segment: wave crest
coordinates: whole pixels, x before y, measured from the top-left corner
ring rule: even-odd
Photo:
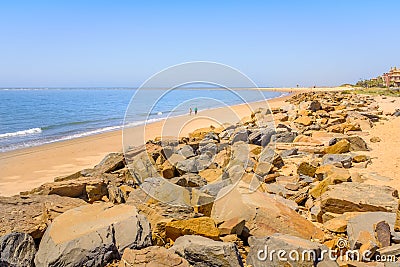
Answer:
[[[0,138],[6,138],[18,136],[24,136],[33,134],[37,134],[42,132],[42,129],[40,128],[32,128],[30,129],[24,130],[13,132],[0,134]]]

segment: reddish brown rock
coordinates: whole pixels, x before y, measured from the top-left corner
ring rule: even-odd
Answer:
[[[211,215],[217,223],[228,221],[235,218],[245,220],[250,234],[259,237],[268,236],[274,233],[283,233],[309,239],[312,238],[322,238],[324,234],[322,231],[289,207],[264,193],[258,191],[250,192],[247,186],[240,184],[233,188],[229,186],[220,191],[214,204]]]
[[[48,225],[59,215],[68,210],[82,205],[86,205],[86,202],[80,199],[66,197],[62,197],[57,195],[30,195],[28,196],[0,197],[0,235],[7,234],[13,232],[22,232],[30,234],[34,238],[41,238]]]

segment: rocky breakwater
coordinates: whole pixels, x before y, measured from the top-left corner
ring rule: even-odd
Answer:
[[[218,128],[213,127],[201,128],[182,138],[158,138],[148,141],[144,146],[129,149],[124,153],[111,153],[92,169],[86,169],[68,176],[55,178],[53,182],[9,198],[0,198],[1,212],[0,265],[9,266],[317,266],[361,266],[382,257],[400,256],[400,215],[397,190],[387,186],[378,186],[367,182],[370,149],[367,144],[368,132],[376,123],[393,119],[391,114],[382,114],[373,97],[337,92],[299,94],[289,99],[287,105],[274,109],[259,109],[236,124],[225,124]],[[346,258],[346,252],[356,251],[365,256],[355,260],[356,255]],[[374,262],[367,266],[393,266]],[[281,249],[286,254],[271,254]],[[304,253],[310,257],[301,258]]]

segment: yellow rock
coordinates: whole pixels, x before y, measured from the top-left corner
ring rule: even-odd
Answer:
[[[189,137],[192,138],[199,139],[203,139],[207,133],[212,132],[216,129],[215,128],[214,126],[210,126],[210,127],[201,128],[197,129],[191,133],[189,133]]]
[[[124,195],[125,199],[127,199],[130,193],[135,190],[134,188],[127,185],[122,185],[118,188],[120,188]]]
[[[312,124],[312,122],[310,118],[311,117],[306,116],[302,116],[298,118],[293,122],[295,122],[301,124],[305,126],[308,126]]]
[[[315,173],[317,168],[316,167],[312,165],[307,162],[302,162],[297,169],[297,173],[299,174],[306,175],[312,177],[313,177]]]
[[[346,106],[338,105],[340,106],[335,106],[334,109],[337,110],[342,110],[346,109]]]
[[[215,156],[214,161],[216,163],[222,168],[228,165],[228,164],[230,160],[230,152],[226,150],[222,150]]]
[[[107,189],[107,185],[104,183],[97,183],[99,184],[86,185],[86,192],[88,197],[88,201],[91,203],[95,202],[93,201],[101,200],[103,196],[106,196],[108,192]]]
[[[365,155],[356,155],[358,156],[354,156],[352,160],[353,160],[353,162],[357,163],[364,162],[368,160],[368,157]]]
[[[169,161],[165,161],[162,166],[162,169],[161,174],[164,178],[169,179],[173,178],[175,173],[175,168]]]
[[[399,200],[398,207],[398,208],[396,212],[396,219],[394,227],[395,232],[396,231],[400,231],[400,202]]]
[[[199,174],[202,177],[206,179],[208,183],[210,183],[221,178],[222,173],[222,169],[207,169],[200,171]]]
[[[345,139],[343,139],[341,140],[335,144],[324,149],[325,154],[339,154],[349,152],[350,146],[350,142]]]
[[[293,142],[296,143],[310,143],[321,144],[321,142],[312,138],[312,137],[304,135],[298,135],[294,140]]]
[[[197,235],[209,238],[215,240],[220,240],[219,235],[219,231],[215,224],[214,220],[208,217],[202,217],[198,218],[194,218],[186,220],[173,221],[166,224],[166,237],[174,241],[179,237],[185,235]]]
[[[343,168],[339,168],[333,165],[325,165],[318,167],[315,173],[316,177],[320,180],[322,180],[328,177],[331,177],[333,181],[331,182],[337,183],[341,181],[344,182],[349,180],[351,176],[351,175],[348,170]]]
[[[319,197],[325,192],[326,192],[329,185],[331,185],[331,181],[329,177],[327,178],[326,178],[320,182],[314,187],[311,190],[310,188],[309,194],[315,198],[315,199]]]
[[[262,147],[257,145],[251,144],[249,144],[249,149],[250,153],[253,153],[255,155],[259,155],[261,153],[262,149]]]
[[[299,110],[298,113],[300,116],[308,116],[309,115],[309,111],[307,110]]]
[[[326,165],[318,168],[317,169],[315,173],[318,179],[323,179],[323,180],[313,188],[309,191],[309,194],[315,198],[317,198],[321,196],[324,192],[326,192],[329,185],[336,184],[349,181],[351,177],[351,176],[348,170],[342,168],[338,168],[332,165]]]

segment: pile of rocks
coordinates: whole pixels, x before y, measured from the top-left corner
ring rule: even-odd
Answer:
[[[392,115],[382,113],[372,97],[338,92],[299,93],[290,99],[288,105],[275,109],[258,109],[248,118],[242,119],[239,123],[198,129],[185,138],[157,138],[140,147],[130,149],[124,153],[112,153],[92,169],[86,169],[68,176],[55,178],[52,182],[10,198],[0,197],[0,266],[155,266],[290,266],[354,266],[365,266],[330,258],[322,252],[328,250],[338,254],[356,250],[370,253],[360,260],[365,262],[378,257],[400,256],[400,215],[397,190],[389,187],[367,184],[357,171],[367,168],[371,160],[367,155],[369,148],[364,140],[370,128],[379,121],[389,119]],[[270,251],[287,250],[301,255],[304,251],[317,256],[306,259],[285,260],[264,250],[267,246]]]

